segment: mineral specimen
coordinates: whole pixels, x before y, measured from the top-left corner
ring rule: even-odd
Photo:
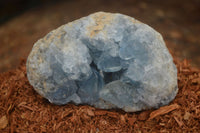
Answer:
[[[147,25],[142,23],[135,19],[128,16],[116,13],[97,12],[62,26],[50,32],[46,36],[35,43],[31,52],[27,60],[27,75],[30,83],[39,94],[46,98],[52,103],[60,105],[66,104],[70,102],[77,104],[87,104],[104,109],[118,108],[128,112],[133,112],[153,108],[157,108],[167,104],[174,99],[178,90],[177,83],[177,71],[172,58],[166,47],[161,35],[153,29]]]

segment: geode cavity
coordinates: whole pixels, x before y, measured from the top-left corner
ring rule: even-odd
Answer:
[[[161,35],[149,26],[140,22],[135,19],[128,16],[116,13],[97,12],[62,26],[50,32],[46,36],[35,43],[27,61],[27,75],[30,83],[39,94],[46,98],[52,103],[60,105],[70,102],[77,104],[87,104],[104,109],[119,108],[129,112],[133,112],[153,108],[157,108],[167,104],[172,100],[173,100],[178,90],[177,85],[177,71],[172,58],[166,47]]]

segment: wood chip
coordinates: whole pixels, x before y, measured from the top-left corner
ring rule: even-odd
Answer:
[[[73,110],[67,110],[69,111],[62,112],[61,116],[61,120],[62,119],[68,116],[73,113]]]
[[[125,115],[120,115],[120,119],[124,124],[126,121],[126,120],[124,116]]]
[[[6,127],[8,124],[8,120],[6,116],[7,115],[5,115],[1,117],[0,120],[0,129],[2,129],[6,128]]]
[[[158,116],[166,114],[174,110],[179,108],[180,106],[177,104],[173,104],[171,105],[162,107],[157,110],[156,110],[152,112],[151,113],[149,119],[150,120]]]
[[[179,120],[175,115],[174,118],[177,123],[178,123],[179,127],[182,127],[184,124],[182,120]]]
[[[139,120],[143,121],[148,119],[150,112],[148,111],[144,111],[140,113],[138,117]]]
[[[189,112],[185,112],[184,117],[183,116],[184,120],[188,120],[189,119],[191,114]]]
[[[24,104],[20,105],[20,107],[23,107],[32,111],[34,111],[34,109],[33,108],[26,105],[22,105]]]
[[[87,109],[87,114],[90,116],[94,116],[95,115],[93,111],[91,109]]]
[[[107,112],[107,114],[109,117],[116,118],[116,119],[119,118],[119,114],[115,112]]]
[[[130,117],[132,118],[128,118],[128,122],[130,125],[134,125],[134,123],[138,120],[134,117]]]
[[[95,111],[95,115],[98,115],[96,116],[101,115],[106,115],[107,113],[107,111],[106,111],[98,110],[100,111]]]
[[[196,83],[200,84],[200,77],[198,78],[192,79],[192,83]]]

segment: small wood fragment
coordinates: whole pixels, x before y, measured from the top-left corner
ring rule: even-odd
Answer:
[[[132,118],[128,118],[128,122],[130,125],[134,125],[134,123],[135,123],[137,119],[133,117]]]
[[[107,112],[107,114],[109,117],[116,118],[116,119],[120,117],[119,116],[118,113],[114,112]]]
[[[200,84],[200,78],[194,78],[196,79],[192,79],[192,83],[195,83]]]
[[[5,115],[1,117],[0,120],[0,129],[2,129],[6,128],[8,124],[8,120],[6,116],[7,115]]]
[[[94,112],[90,109],[87,109],[87,114],[90,116],[94,116]]]
[[[107,111],[102,111],[104,110],[100,111],[102,110],[98,111],[95,111],[95,115],[103,115],[107,114]]]
[[[177,104],[173,104],[171,105],[162,107],[157,110],[156,110],[152,112],[151,113],[149,119],[150,120],[158,116],[166,114],[174,110],[179,108],[180,106]]]
[[[144,111],[142,112],[138,115],[138,119],[142,121],[147,120],[149,116],[150,112],[148,111]]]
[[[120,115],[120,119],[124,124],[126,121],[126,120],[124,116],[125,115]]]
[[[189,119],[191,114],[189,112],[185,112],[184,116],[184,120],[188,120]]]
[[[184,124],[182,120],[179,120],[175,115],[174,118],[176,122],[177,122],[180,127],[182,127]]]

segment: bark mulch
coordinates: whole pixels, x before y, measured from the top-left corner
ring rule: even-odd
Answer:
[[[181,62],[176,60],[175,62],[178,69],[178,81],[179,91],[175,99],[167,106],[162,107],[156,110],[150,110],[133,113],[127,113],[120,110],[105,110],[97,109],[93,107],[85,105],[81,105],[77,106],[72,104],[69,104],[62,106],[53,105],[36,93],[33,88],[29,83],[26,76],[26,72],[25,61],[22,61],[21,65],[17,69],[4,73],[0,74],[0,132],[38,132],[91,132],[89,133],[98,132],[148,132],[200,132],[200,69],[191,68],[187,60]]]

